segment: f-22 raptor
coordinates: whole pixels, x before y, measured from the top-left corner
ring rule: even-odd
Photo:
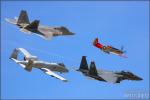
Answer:
[[[34,20],[34,21],[30,23],[27,13],[25,10],[22,10],[19,16],[19,18],[17,17],[14,18],[16,19],[10,19],[6,18],[5,20],[10,23],[16,25],[20,28],[20,32],[21,31],[28,34],[36,33],[36,35],[38,35],[44,38],[45,39],[49,39],[54,36],[67,35],[74,35],[74,33],[70,32],[67,28],[63,26],[57,27],[51,27],[45,26],[38,24],[41,22],[38,20]]]
[[[143,80],[143,79],[137,76],[130,72],[123,71],[117,72],[108,71],[104,70],[98,70],[97,71],[96,66],[94,61],[91,62],[90,67],[91,68],[88,68],[87,59],[86,61],[86,56],[83,56],[81,62],[80,67],[77,71],[81,72],[81,73],[87,77],[90,77],[88,78],[93,79],[106,82],[115,83],[119,83],[124,80],[137,80],[135,81]]]

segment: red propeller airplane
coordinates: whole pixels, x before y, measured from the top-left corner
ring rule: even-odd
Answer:
[[[122,57],[126,58],[128,57],[124,55],[125,51],[124,52],[122,47],[120,50],[115,48],[111,46],[105,46],[100,43],[99,42],[97,37],[93,42],[93,45],[98,48],[102,50],[104,52],[110,54],[110,53],[118,55]]]

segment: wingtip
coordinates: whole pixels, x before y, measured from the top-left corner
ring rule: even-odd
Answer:
[[[68,82],[68,80],[63,80],[63,82]]]

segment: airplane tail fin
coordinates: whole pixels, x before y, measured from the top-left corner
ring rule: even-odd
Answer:
[[[79,70],[85,69],[83,70],[88,70],[88,66],[86,58],[86,56],[82,56],[82,60],[81,61]]]
[[[93,45],[96,45],[98,42],[98,38],[95,38],[93,42]]]
[[[20,14],[18,19],[17,24],[29,24],[30,23],[29,20],[27,13],[25,10],[22,10]]]
[[[92,61],[90,65],[89,74],[92,75],[97,75],[97,71],[96,66],[94,61]]]
[[[39,25],[39,20],[34,20],[33,22],[25,27],[27,29],[37,29]]]
[[[12,59],[17,59],[18,52],[17,49],[14,49],[10,57],[10,59],[14,58]]]
[[[93,42],[93,45],[98,48],[102,49],[103,47],[104,46],[100,43],[99,42],[98,38],[95,38]]]

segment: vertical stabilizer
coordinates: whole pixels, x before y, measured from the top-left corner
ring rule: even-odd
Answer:
[[[39,25],[39,20],[34,20],[33,22],[25,27],[25,29],[32,29],[37,30]]]
[[[97,75],[97,71],[96,66],[94,61],[92,61],[90,65],[89,74],[91,75],[95,75],[96,76]]]
[[[18,54],[18,50],[16,49],[14,49],[10,57],[10,59],[14,58],[12,59],[17,59]]]
[[[88,70],[88,66],[86,58],[86,56],[82,56],[82,60],[81,61],[79,71],[81,69]]]
[[[95,38],[93,42],[93,45],[96,45],[98,42],[98,38]]]
[[[27,13],[25,10],[22,10],[20,14],[18,19],[17,24],[29,24],[30,23],[29,20]]]

